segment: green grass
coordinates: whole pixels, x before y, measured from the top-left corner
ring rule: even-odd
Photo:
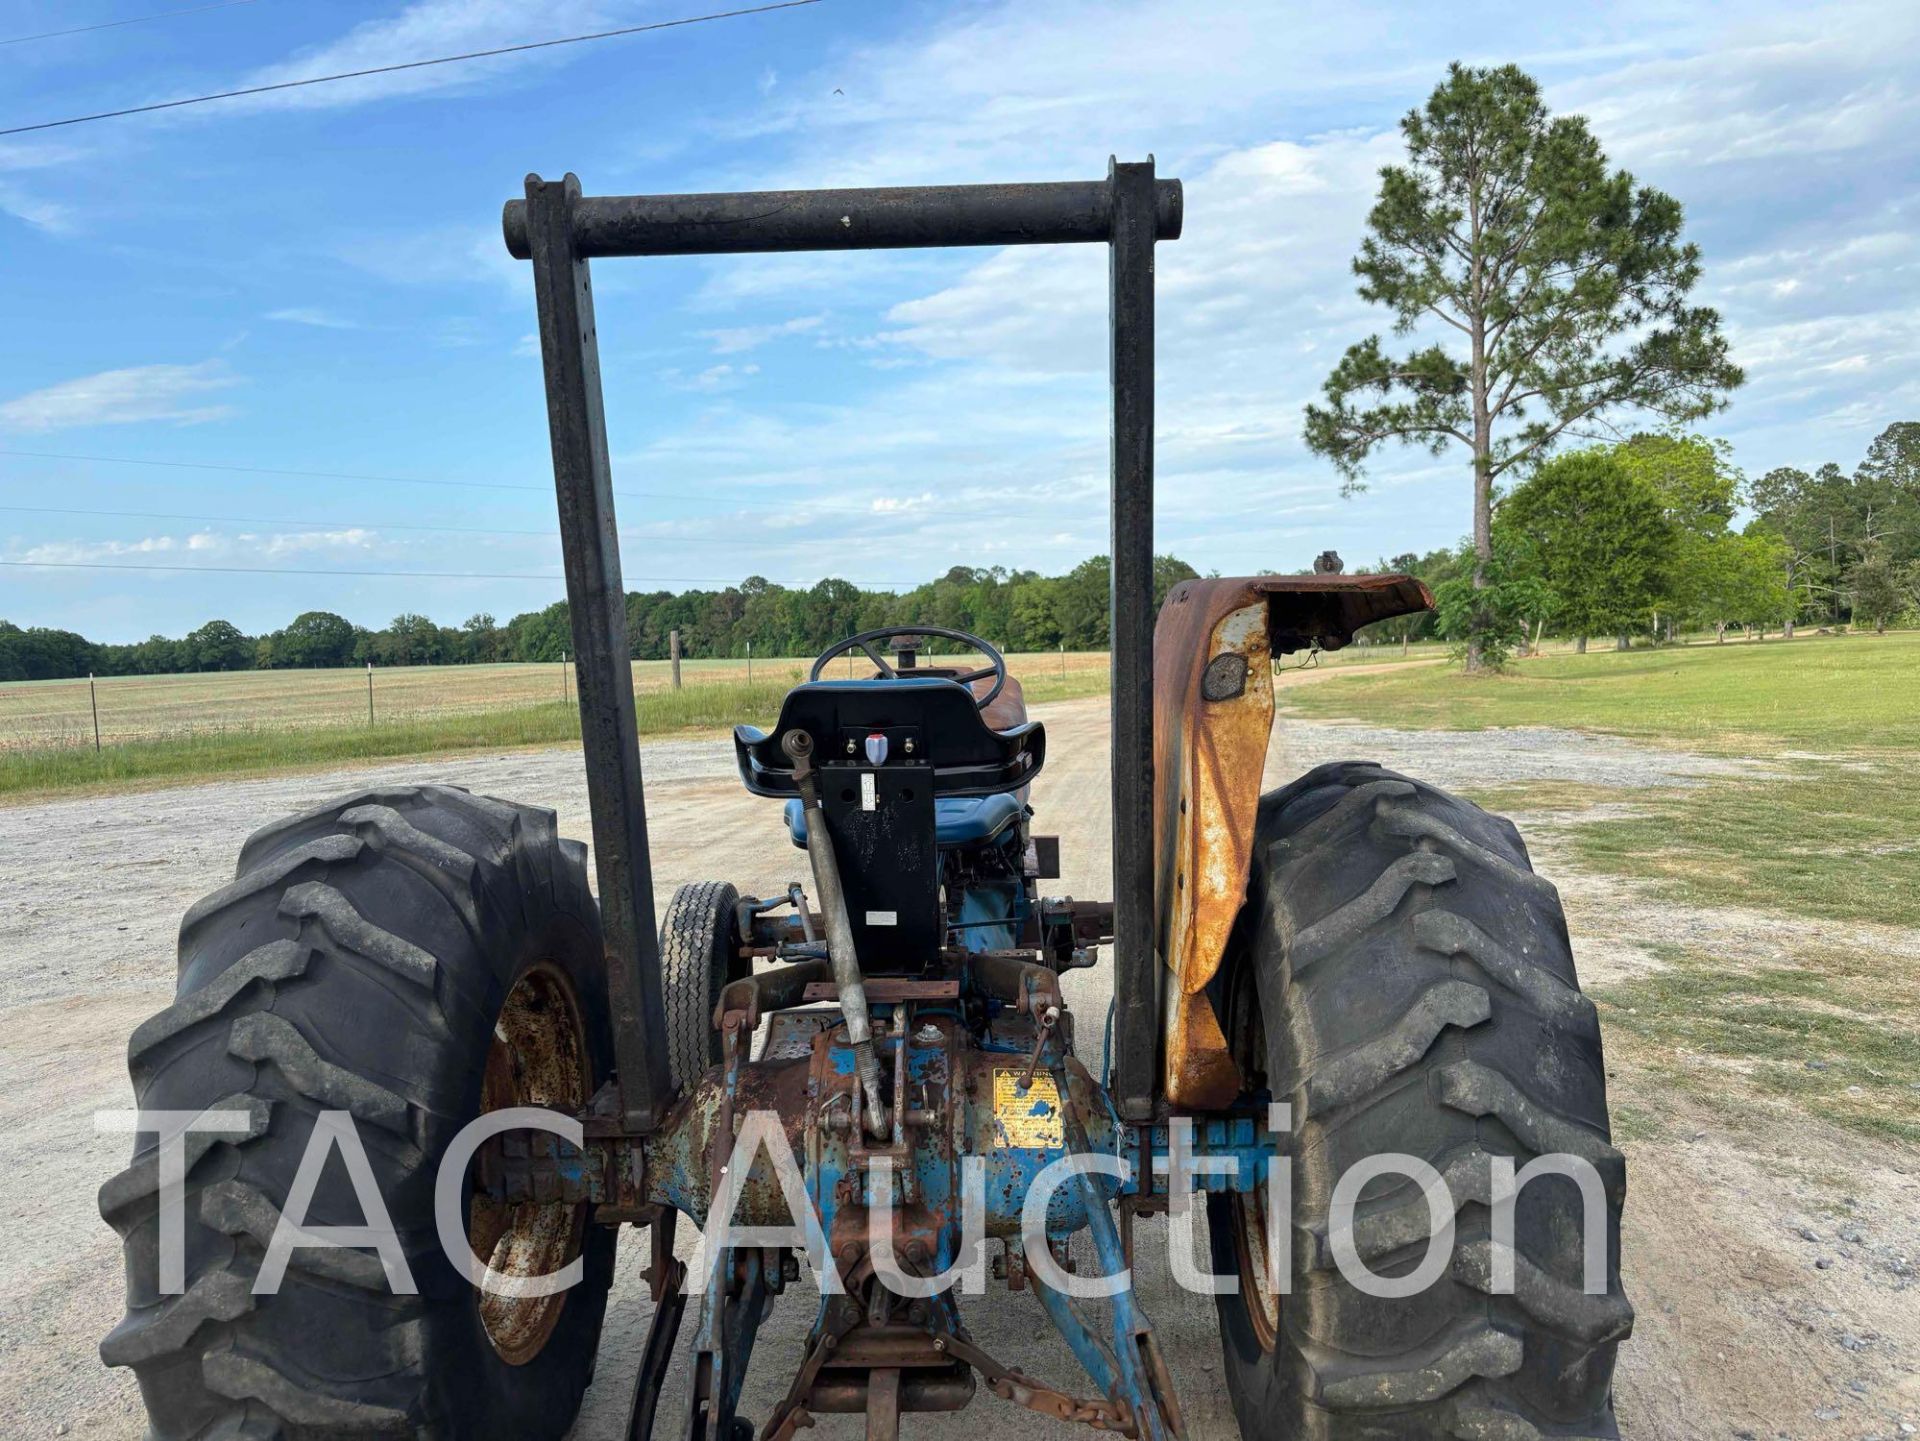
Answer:
[[[1913,764],[1920,736],[1920,635],[1855,636],[1626,653],[1602,652],[1529,661],[1511,675],[1471,680],[1455,669],[1344,677],[1287,693],[1290,713],[1315,717],[1352,717],[1399,726],[1466,730],[1523,725],[1606,731],[1673,747],[1753,757],[1771,774],[1654,791],[1542,782],[1496,785],[1474,793],[1491,808],[1579,812],[1604,802],[1624,803],[1633,814],[1583,821],[1565,828],[1564,842],[1576,860],[1594,870],[1652,882],[1663,895],[1688,903],[1751,907],[1809,916],[1920,927],[1920,781]]]
[[[1880,954],[1806,947],[1785,964],[1733,970],[1715,953],[1670,947],[1662,949],[1665,970],[1596,990],[1616,1062],[1630,1052],[1643,1079],[1680,1086],[1735,1117],[1781,1103],[1866,1136],[1920,1144],[1920,1001],[1901,968]]]
[[[1070,670],[1064,675],[1030,671],[1021,677],[1024,700],[1030,705],[1108,694],[1109,688],[1109,672],[1104,665],[1096,669]]]
[[[1801,765],[1791,779],[1730,781],[1642,798],[1623,792],[1636,814],[1571,826],[1565,839],[1577,861],[1596,870],[1651,880],[1665,894],[1687,902],[1747,907],[1838,919],[1920,927],[1920,788],[1909,762],[1826,764]]]
[[[1291,713],[1316,718],[1351,717],[1393,726],[1452,729],[1529,725],[1592,729],[1724,753],[1759,754],[1780,747],[1818,751],[1920,749],[1920,633],[1816,637],[1786,642],[1708,644],[1632,652],[1553,655],[1519,663],[1507,675],[1469,678],[1457,667],[1428,667],[1371,675],[1359,672],[1288,692],[1284,700]]]
[[[579,743],[578,708],[555,702],[487,711],[397,719],[372,725],[222,727],[108,745],[97,754],[90,745],[47,746],[0,750],[0,804],[22,802],[45,794],[82,790],[133,789],[433,755]],[[689,684],[681,690],[646,691],[635,699],[642,738],[727,731],[736,723],[768,725],[792,682],[783,675],[779,679]],[[1082,669],[1025,679],[1025,696],[1033,704],[1105,693],[1106,670]]]
[[[418,756],[578,743],[580,731],[577,708],[558,703],[397,721],[366,726],[224,728],[110,745],[97,753],[89,746],[46,747],[0,752],[0,798],[18,800],[49,792],[190,783],[218,776],[276,773],[297,769]],[[738,721],[764,720],[775,713],[787,683],[755,680],[644,694],[636,699],[636,710],[642,735],[718,729]]]
[[[1345,675],[1285,694],[1291,714],[1413,728],[1474,729],[1527,725],[1609,732],[1661,746],[1753,758],[1769,772],[1651,791],[1544,780],[1479,787],[1473,798],[1496,808],[1558,814],[1556,841],[1581,869],[1630,877],[1681,905],[1746,907],[1778,914],[1779,963],[1746,963],[1706,944],[1658,948],[1661,969],[1595,988],[1622,1088],[1615,1109],[1616,1133],[1626,1141],[1662,1141],[1706,1110],[1724,1124],[1764,1135],[1786,1116],[1810,1117],[1877,1141],[1920,1145],[1920,994],[1910,953],[1820,941],[1816,918],[1920,927],[1920,636],[1908,634],[1566,655],[1525,662],[1509,675],[1469,680],[1456,668]]]
[[[1720,780],[1696,787],[1648,790],[1551,781],[1509,783],[1468,790],[1469,798],[1493,811],[1578,814],[1602,804],[1627,812],[1565,825],[1557,838],[1574,860],[1586,868],[1651,883],[1658,894],[1688,903],[1786,911],[1796,915],[1920,928],[1920,789],[1905,758],[1781,763],[1778,777]]]

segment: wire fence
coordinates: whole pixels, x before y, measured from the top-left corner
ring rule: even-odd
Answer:
[[[143,741],[179,740],[228,734],[418,724],[436,719],[578,705],[577,676],[571,662],[243,671],[0,683],[0,752],[107,747]],[[681,683],[689,691],[738,690],[742,699],[785,688],[806,676],[811,657],[682,658]],[[1010,669],[1031,687],[1055,680],[1068,687],[1106,669],[1105,653],[1042,653],[1008,657]],[[654,697],[674,688],[672,661],[633,662],[635,694]]]

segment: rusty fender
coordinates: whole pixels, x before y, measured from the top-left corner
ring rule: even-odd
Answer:
[[[1241,1094],[1244,1082],[1206,988],[1218,973],[1246,894],[1256,816],[1274,709],[1272,660],[1313,647],[1340,649],[1366,624],[1431,608],[1432,599],[1422,582],[1402,575],[1315,575],[1198,579],[1176,586],[1159,612],[1154,639],[1156,947],[1166,969],[1163,1017],[1163,1086],[1170,1104],[1196,1110],[1225,1108]]]

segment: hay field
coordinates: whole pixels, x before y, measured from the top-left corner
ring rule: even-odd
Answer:
[[[367,726],[369,674],[362,668],[102,677],[96,684],[102,742],[107,745],[245,731]],[[414,724],[444,717],[477,715],[576,700],[571,664],[511,664],[377,668],[372,672],[374,724]],[[0,750],[92,745],[94,730],[86,680],[0,684]],[[1087,679],[1089,672],[1105,675],[1105,652],[1013,655],[1009,667],[1030,689]],[[745,660],[691,659],[681,662],[685,687],[743,683],[750,678]],[[811,659],[787,658],[754,659],[751,678],[756,683],[790,684],[802,677]],[[635,691],[644,696],[671,688],[670,662],[640,661],[633,664]]]

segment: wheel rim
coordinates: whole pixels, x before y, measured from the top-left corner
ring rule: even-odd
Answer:
[[[1242,1295],[1253,1335],[1264,1353],[1274,1350],[1280,1326],[1280,1295],[1271,1283],[1267,1223],[1269,1191],[1264,1181],[1249,1195],[1236,1195],[1232,1204]]]
[[[540,962],[522,975],[502,1006],[486,1062],[482,1099],[482,1113],[513,1107],[547,1107],[571,1115],[585,1109],[590,1069],[579,1005],[566,975],[550,963]],[[469,1239],[476,1256],[507,1277],[533,1277],[559,1271],[581,1254],[588,1222],[587,1205],[562,1201],[502,1204],[475,1193],[469,1207]],[[513,1296],[477,1291],[478,1311],[490,1343],[507,1364],[524,1365],[539,1355],[553,1335],[566,1301],[565,1290],[549,1296]]]
[[[1281,1322],[1281,1296],[1271,1281],[1268,1219],[1271,1192],[1264,1179],[1250,1192],[1233,1195],[1231,1211],[1244,1311],[1254,1339],[1264,1354],[1275,1350]],[[1246,1040],[1241,1062],[1262,1082],[1263,1063],[1267,1055],[1265,1014],[1258,995],[1257,977],[1250,966],[1242,969],[1243,980],[1235,987],[1230,1005],[1234,1034]],[[1279,1225],[1290,1225],[1290,1217],[1276,1218]]]

